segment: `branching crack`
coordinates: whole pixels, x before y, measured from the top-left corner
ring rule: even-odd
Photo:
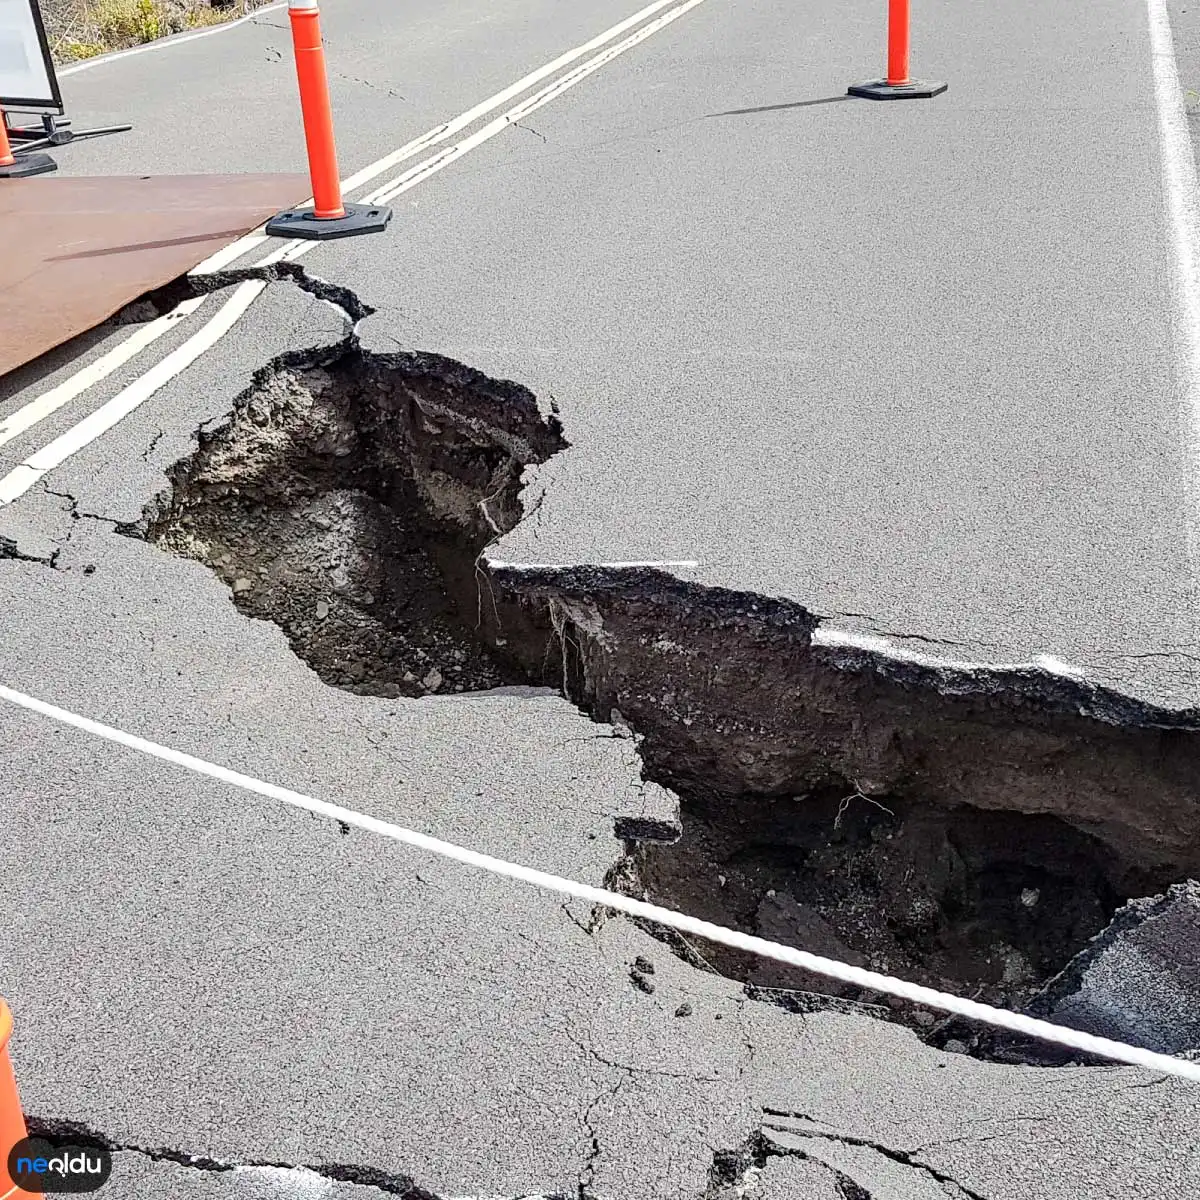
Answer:
[[[114,520],[103,515],[80,510],[77,498],[68,493],[51,490],[43,480],[39,485],[45,494],[68,501],[70,507],[67,511],[72,523],[60,543],[50,553],[45,555],[28,553],[20,548],[20,543],[0,533],[0,560],[8,560],[38,564],[57,570],[61,569],[58,564],[62,551],[70,542],[76,528],[76,522],[86,520],[97,521],[113,526],[117,525]]]
[[[82,1139],[113,1152],[135,1153],[157,1162],[168,1162],[181,1166],[207,1172],[225,1172],[248,1168],[267,1168],[281,1170],[305,1170],[330,1180],[374,1188],[387,1195],[404,1197],[408,1200],[440,1200],[435,1194],[419,1186],[407,1175],[389,1173],[375,1167],[353,1164],[298,1164],[259,1160],[233,1162],[165,1147],[148,1147],[116,1140],[82,1123],[70,1120],[26,1115],[30,1136],[60,1139]]]
[[[773,1126],[768,1118],[773,1117],[809,1121],[813,1118],[801,1114],[766,1108],[763,1113],[768,1119],[763,1126],[767,1129],[777,1128],[781,1132],[797,1137],[834,1142],[842,1145],[870,1149],[893,1162],[924,1173],[940,1184],[948,1184],[958,1189],[967,1200],[987,1200],[987,1198],[969,1188],[960,1181],[930,1165],[916,1160],[922,1148],[906,1151],[901,1151],[881,1143],[865,1138],[813,1128],[798,1129]],[[790,1155],[809,1157],[802,1150],[768,1145],[769,1153],[785,1156]],[[861,1200],[861,1198],[851,1195],[846,1200]]]

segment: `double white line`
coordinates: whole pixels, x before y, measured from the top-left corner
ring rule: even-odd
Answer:
[[[378,179],[395,167],[447,141],[549,78],[553,81],[500,114],[468,136],[441,149],[359,199],[360,204],[385,204],[411,189],[541,107],[705,1],[701,0],[658,0],[454,118],[357,172],[342,183],[347,195]],[[0,506],[10,504],[75,453],[114,426],[182,372],[229,331],[268,285],[256,279],[242,282],[209,320],[182,344],[85,419],[25,459],[0,480]],[[206,302],[204,296],[190,299],[139,330],[97,360],[0,421],[0,447],[23,434],[109,376],[192,315]],[[257,230],[224,248],[194,269],[193,275],[213,274],[229,267],[271,240]],[[280,244],[249,265],[254,268],[295,261],[312,250],[317,243],[297,240]]]

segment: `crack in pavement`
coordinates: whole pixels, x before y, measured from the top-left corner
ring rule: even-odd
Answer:
[[[674,1072],[655,1068],[634,1066],[606,1058],[590,1042],[586,1043],[580,1041],[567,1029],[563,1029],[566,1035],[579,1050],[591,1056],[595,1061],[608,1068],[624,1072],[629,1076],[640,1075],[681,1080],[700,1083],[711,1083],[720,1082],[720,1076],[715,1074],[701,1074],[694,1072]]]
[[[89,519],[114,525],[118,523],[113,519],[102,514],[89,512],[80,510],[80,501],[72,493],[55,491],[42,480],[41,487],[44,494],[69,501],[70,507],[69,514],[74,520]]]
[[[230,269],[205,275],[188,275],[183,278],[192,295],[206,295],[243,282],[255,280],[268,284],[283,283],[292,285],[337,309],[340,313],[347,328],[347,334],[339,348],[344,351],[356,344],[356,332],[361,322],[377,311],[373,307],[361,301],[352,289],[331,283],[309,272],[299,263],[281,262],[260,266]],[[21,550],[18,541],[0,533],[0,559],[27,562],[58,569],[59,556],[73,535],[70,528],[61,541],[53,537],[47,539],[58,544],[50,555],[29,554]],[[38,483],[44,494],[66,500],[70,505],[69,514],[73,521],[87,519],[108,523],[121,533],[121,522],[98,513],[82,511],[78,498],[67,492],[54,491],[44,479]],[[141,454],[141,460],[148,463],[151,454],[166,434],[166,429],[160,426]],[[192,434],[195,439],[207,425],[225,420],[225,413],[202,422]]]
[[[69,493],[53,491],[42,480],[39,485],[44,494],[68,501],[70,508],[66,510],[71,522],[64,537],[48,535],[46,539],[56,546],[48,555],[34,554],[21,550],[19,541],[0,533],[0,559],[37,564],[59,571],[58,561],[62,552],[70,542],[77,527],[76,522],[87,520],[96,521],[115,527],[117,523],[114,519],[95,513],[80,510],[78,499]],[[92,573],[85,567],[85,574]]]
[[[337,78],[366,87],[372,90],[384,92],[390,97],[406,101],[405,97],[392,88],[377,84],[365,79],[347,74],[339,71],[334,73]]]
[[[141,455],[142,461],[148,462],[151,454],[165,435],[167,431],[161,427],[159,427],[151,441],[144,449]]]
[[[764,1124],[764,1129],[798,1138],[828,1141],[847,1146],[869,1149],[898,1164],[926,1174],[940,1185],[948,1184],[958,1189],[967,1200],[988,1200],[983,1195],[972,1190],[951,1176],[923,1162],[916,1161],[917,1155],[922,1154],[923,1146],[910,1151],[904,1151],[858,1136],[816,1129],[797,1129],[775,1124],[768,1120]],[[770,1145],[764,1133],[763,1137],[764,1149],[768,1155],[810,1157],[802,1150],[781,1145]],[[807,1114],[764,1108],[764,1117],[776,1117],[799,1121],[814,1122]],[[964,1138],[955,1141],[969,1141],[974,1139]],[[859,1200],[856,1196],[847,1200]]]
[[[310,1167],[266,1162],[232,1163],[167,1149],[156,1149],[133,1145],[109,1145],[109,1149],[141,1154],[158,1161],[168,1161],[200,1170],[227,1171],[242,1167],[256,1167],[312,1171],[325,1177],[379,1188],[393,1195],[409,1196],[416,1200],[436,1200],[433,1194],[419,1188],[406,1176],[388,1176],[374,1168],[336,1165]],[[339,309],[351,329],[345,342],[355,342],[354,327],[374,311],[349,289],[336,286],[311,275],[297,264],[279,263],[269,267],[230,271],[194,280],[197,289],[209,291],[250,279],[290,283]],[[591,1149],[578,1176],[578,1200],[588,1200],[602,1151],[601,1138],[603,1123],[596,1112],[600,1105],[616,1097],[627,1080],[638,1074],[701,1082],[716,1082],[716,1077],[635,1067],[607,1059],[591,1045],[576,1042],[577,1047],[603,1066],[623,1073],[613,1086],[592,1098],[582,1116],[583,1127],[591,1141]],[[1038,680],[1038,686],[1030,685],[1029,679],[999,678],[987,681],[997,688],[1006,684],[1025,683],[1033,700],[1057,702],[1069,708],[1081,695],[1089,704],[1089,715],[1100,720],[1115,716],[1122,720],[1142,718],[1156,724],[1163,723],[1160,714],[1125,706],[1122,699],[1085,690],[1072,682]],[[956,1180],[915,1159],[925,1148],[908,1151],[899,1151],[867,1139],[816,1130],[806,1130],[795,1136],[866,1148],[896,1163],[925,1174],[938,1183],[953,1185],[969,1200],[986,1200],[982,1196],[968,1190]],[[949,680],[944,672],[906,665],[904,670],[919,676],[917,682],[951,690],[968,686],[963,680]],[[870,648],[834,647],[822,651],[829,656],[843,656],[851,667],[861,658],[868,661],[882,674],[886,666],[873,657]],[[837,1176],[837,1184],[845,1200],[871,1200],[871,1196],[857,1182],[825,1163],[820,1163]],[[80,512],[78,499],[68,493],[54,492],[42,483],[43,491],[71,502],[70,515],[73,520],[88,519],[110,522],[109,518],[93,513]],[[739,1065],[739,1078],[753,1065],[755,1049],[743,1022],[742,1035],[746,1061]],[[763,1156],[787,1156],[809,1157],[803,1151],[769,1147],[763,1137]],[[585,933],[594,932],[595,924],[583,925],[563,903],[563,913]],[[580,742],[619,739],[624,734],[613,733],[566,740]],[[142,456],[146,460],[165,432],[160,429]],[[32,558],[28,560],[56,567],[58,555],[56,550],[48,559]],[[936,643],[936,639],[892,633],[886,636]],[[1175,727],[1191,728],[1187,714],[1175,718]],[[771,1115],[813,1120],[807,1116],[764,1110]],[[744,604],[749,601],[730,593],[721,593],[722,598]],[[321,358],[338,351],[310,351],[310,357]],[[961,1141],[987,1141],[1003,1135],[996,1134],[991,1137],[955,1139]],[[8,539],[0,539],[0,557],[5,557]],[[712,971],[712,967],[701,959],[702,967],[694,961],[691,965]],[[739,1022],[744,1018],[744,1004],[738,1003]],[[573,689],[567,686],[564,673],[564,692],[570,696]],[[224,417],[201,423],[201,429]],[[568,637],[565,629],[556,631],[566,641]],[[668,589],[676,585],[661,581],[661,586]],[[643,782],[641,790],[644,799],[648,782]],[[704,589],[707,595],[716,595],[716,589]],[[20,557],[14,543],[12,557]],[[814,628],[822,620],[813,615]],[[640,750],[641,737],[639,733],[635,741]],[[525,518],[537,515],[535,507]],[[797,617],[795,622],[799,627],[805,623]],[[69,529],[63,545],[71,539]],[[756,600],[752,607],[757,612],[759,605]],[[70,1122],[58,1122],[64,1129]],[[580,647],[571,643],[578,654]],[[378,751],[384,749],[373,741]],[[771,602],[763,601],[763,605],[770,607]],[[593,922],[598,916],[593,909]],[[941,642],[952,646],[959,643]]]
[[[582,1116],[582,1123],[586,1134],[590,1140],[590,1150],[578,1177],[577,1192],[577,1200],[594,1200],[591,1186],[595,1178],[596,1166],[602,1152],[599,1126],[593,1123],[593,1112],[603,1101],[613,1099],[631,1076],[627,1073],[619,1078],[615,1086],[595,1096],[588,1104]]]
[[[0,562],[5,560],[23,562],[46,566],[56,570],[57,559],[61,551],[61,547],[56,548],[49,556],[32,555],[20,551],[16,541],[0,533]]]
[[[545,144],[547,141],[545,135],[533,128],[518,121],[510,122],[514,127],[530,133],[539,138]]]
[[[375,313],[376,309],[359,298],[353,289],[331,282],[311,273],[300,263],[283,261],[262,265],[226,269],[202,275],[190,275],[185,278],[195,295],[205,295],[248,281],[260,281],[268,283],[289,283],[341,310],[348,325],[356,329],[361,322]]]
[[[404,1197],[408,1200],[441,1200],[437,1195],[421,1187],[406,1175],[389,1173],[379,1168],[357,1164],[299,1164],[254,1160],[242,1162],[233,1162],[165,1147],[149,1147],[118,1141],[80,1122],[57,1118],[46,1118],[25,1114],[30,1137],[79,1140],[101,1147],[112,1153],[135,1153],[156,1162],[166,1162],[201,1171],[222,1173],[255,1168],[310,1172],[329,1180],[373,1188],[387,1195]]]

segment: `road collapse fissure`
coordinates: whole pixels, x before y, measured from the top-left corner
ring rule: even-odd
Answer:
[[[281,357],[259,371],[222,426],[198,432],[196,452],[170,469],[169,487],[126,532],[209,565],[227,585],[243,613],[274,622],[324,682],[359,694],[404,697],[468,693],[511,684],[554,686],[598,721],[626,723],[639,738],[645,777],[679,794],[679,828],[618,829],[626,850],[608,882],[647,899],[800,948],[1004,1006],[1023,1008],[1103,929],[1126,898],[1154,894],[1200,870],[1200,715],[1159,711],[1072,678],[1038,670],[976,670],[896,659],[850,645],[822,644],[820,618],[794,603],[691,584],[654,570],[488,568],[486,547],[523,518],[522,474],[569,447],[563,428],[526,389],[430,353],[365,353],[352,335],[338,348]],[[913,1008],[882,1009],[880,997],[715,947],[682,944],[662,933],[683,957],[744,982],[750,994],[794,1008],[863,1006],[906,1023],[935,1045],[952,1037],[989,1054],[987,1040]]]

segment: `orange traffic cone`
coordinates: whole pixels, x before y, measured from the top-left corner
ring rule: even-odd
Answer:
[[[320,26],[318,0],[288,0],[302,113],[314,200],[313,209],[288,210],[278,214],[265,225],[267,235],[322,240],[383,232],[393,213],[389,207],[343,203],[335,145],[333,120],[323,40]]]
[[[4,113],[0,109],[0,178],[21,178],[51,172],[57,170],[57,165],[48,155],[39,153],[15,156],[10,143]]]
[[[9,1173],[8,1162],[11,1150],[29,1135],[19,1100],[13,1071],[7,1048],[13,1025],[11,1013],[4,1001],[0,998],[0,1200],[6,1200],[10,1197],[24,1199],[41,1194],[20,1190]]]
[[[887,73],[885,79],[852,85],[848,89],[848,95],[877,100],[890,100],[910,98],[931,98],[945,92],[948,86],[945,82],[914,80],[909,77],[910,30],[910,0],[888,0]]]

